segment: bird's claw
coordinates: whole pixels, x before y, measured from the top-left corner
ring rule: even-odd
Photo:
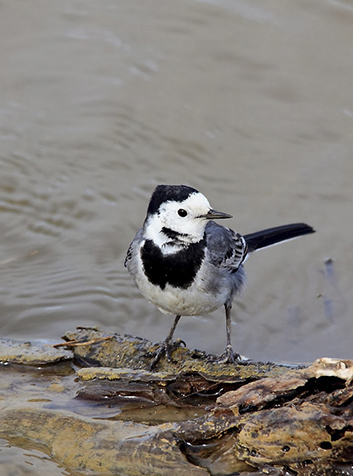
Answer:
[[[150,370],[153,371],[163,356],[164,354],[169,362],[173,361],[171,355],[174,350],[183,345],[185,347],[186,347],[186,343],[182,340],[181,339],[177,339],[177,340],[173,342],[174,341],[165,340],[156,351],[152,355],[153,359],[150,365]]]
[[[227,345],[227,346],[224,353],[216,360],[220,364],[226,364],[233,363],[237,364],[241,362],[242,360],[240,355],[236,353],[235,354],[231,345]]]

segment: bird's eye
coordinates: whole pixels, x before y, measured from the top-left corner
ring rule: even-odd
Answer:
[[[187,215],[187,211],[184,209],[180,209],[179,208],[178,213],[180,217],[185,217]]]

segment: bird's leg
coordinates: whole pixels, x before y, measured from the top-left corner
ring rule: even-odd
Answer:
[[[180,315],[177,315],[174,320],[173,324],[168,335],[156,352],[154,356],[153,360],[151,364],[151,370],[153,370],[156,366],[160,360],[164,353],[167,358],[171,362],[171,353],[175,346],[179,346],[182,341],[173,344],[173,336],[178,323],[181,317]]]
[[[220,357],[221,358],[217,361],[220,363],[235,363],[240,362],[241,358],[239,354],[234,353],[233,348],[231,341],[231,304],[225,304],[226,322],[226,327],[227,343],[225,351]]]

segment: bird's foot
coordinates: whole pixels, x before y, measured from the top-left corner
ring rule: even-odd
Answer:
[[[217,360],[217,362],[220,364],[236,363],[237,364],[241,362],[242,360],[240,355],[236,353],[234,353],[233,348],[231,345],[227,345],[225,351],[222,355],[221,354]]]
[[[183,340],[179,339],[175,341],[170,340],[166,339],[166,340],[162,342],[160,346],[152,355],[153,360],[152,361],[150,365],[150,370],[153,371],[163,356],[164,354],[169,362],[173,361],[172,360],[171,355],[173,351],[183,345],[186,348],[186,344]]]

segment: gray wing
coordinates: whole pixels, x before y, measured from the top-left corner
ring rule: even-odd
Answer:
[[[207,224],[205,231],[207,247],[211,263],[215,266],[228,269],[233,272],[237,271],[240,265],[242,264],[246,257],[248,252],[246,241],[241,235],[228,228],[219,225],[212,221]]]
[[[142,238],[142,234],[143,230],[142,227],[136,234],[134,239],[131,243],[127,251],[127,253],[124,262],[124,266],[128,268],[130,271],[129,264],[130,264],[133,257],[134,251],[136,247],[140,242]]]

